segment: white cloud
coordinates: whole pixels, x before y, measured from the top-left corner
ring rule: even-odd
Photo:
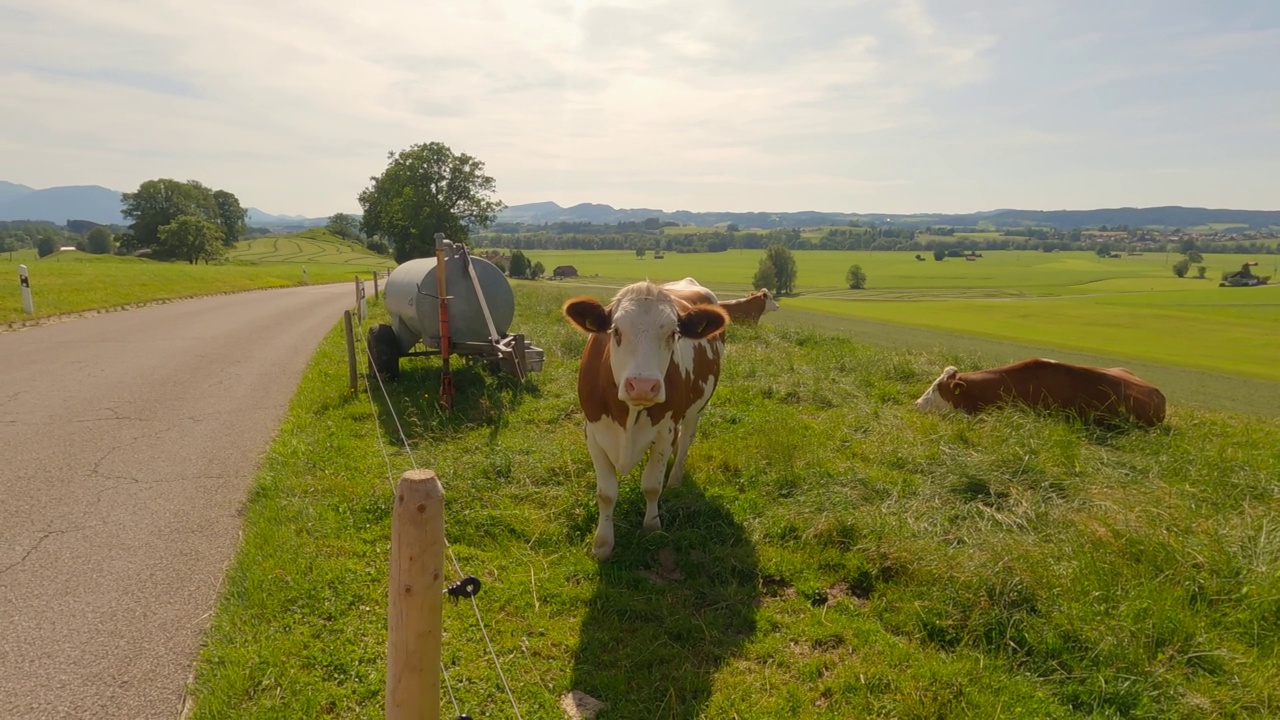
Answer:
[[[1041,63],[1062,77],[1047,89],[1086,95],[1120,81],[1163,80],[1163,60],[1107,65],[1086,78],[1050,67],[1049,38],[1036,42],[1048,17],[1096,54],[1114,41],[1065,4],[1044,0],[1023,3],[977,2],[960,9],[934,0],[812,0],[780,4],[772,0],[477,0],[465,4],[415,0],[267,0],[198,5],[180,0],[22,0],[0,11],[0,178],[35,185],[98,183],[128,190],[152,176],[194,178],[235,191],[245,202],[276,212],[317,214],[356,209],[355,195],[385,164],[385,152],[436,139],[483,159],[509,204],[547,199],[693,209],[957,210],[953,193],[935,191],[933,180],[984,147],[1054,153],[1089,136],[1037,119],[1050,95],[1000,88],[1011,76]],[[1200,47],[1225,63],[1223,32],[1206,33]],[[1268,31],[1259,30],[1237,40],[1257,49]],[[993,185],[987,205],[1006,205]]]

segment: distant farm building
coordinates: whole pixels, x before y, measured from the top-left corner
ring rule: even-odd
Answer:
[[[552,272],[552,277],[557,278],[574,278],[579,276],[577,269],[571,265],[562,265],[554,268]]]

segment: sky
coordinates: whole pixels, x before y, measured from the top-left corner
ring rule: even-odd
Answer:
[[[36,187],[93,184],[129,191],[158,176],[199,180],[270,213],[318,216],[361,210],[356,197],[387,164],[388,153],[435,140],[482,160],[506,205],[545,201],[700,211],[970,212],[1006,208],[1053,210],[1168,205],[1280,210],[1280,3],[1275,0],[620,0],[225,0],[0,0],[0,179]]]

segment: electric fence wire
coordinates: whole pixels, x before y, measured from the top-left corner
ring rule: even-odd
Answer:
[[[362,346],[370,369],[368,375],[376,378],[388,411],[392,418],[399,434],[401,442],[414,469],[419,469],[402,425],[393,407],[386,387],[380,375],[376,370],[371,349],[365,341],[366,336],[363,319],[359,323],[360,330],[356,342]],[[489,652],[515,713],[517,720],[522,720],[522,716],[489,636],[474,594],[470,598],[477,621]],[[394,493],[394,473],[381,430],[378,426],[378,414],[372,385],[366,381],[367,394],[370,400],[375,428],[388,470],[388,479]],[[445,545],[459,579],[468,577],[463,571],[446,537]],[[456,711],[461,714],[447,671],[441,662],[441,667],[451,699]]]

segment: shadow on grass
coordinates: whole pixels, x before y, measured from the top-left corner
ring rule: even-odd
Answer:
[[[722,504],[706,495],[689,479],[680,488],[664,491],[660,507],[664,531],[645,535],[640,528],[645,504],[637,483],[624,480],[615,516],[616,547],[613,557],[601,566],[598,583],[580,630],[571,687],[608,704],[598,718],[691,718],[701,716],[711,696],[715,674],[733,658],[756,630],[756,610],[760,594],[760,581],[755,550],[742,527]],[[588,538],[594,531],[595,513],[586,516]]]
[[[453,411],[446,411],[440,403],[443,369],[439,357],[412,357],[402,359],[399,379],[383,382],[394,416],[386,412],[385,403],[375,375],[366,371],[365,377],[380,405],[379,419],[388,437],[399,438],[400,428],[395,424],[398,417],[409,442],[416,442],[426,437],[443,438],[487,426],[495,434],[507,424],[509,415],[527,397],[537,397],[541,393],[533,373],[522,383],[513,376],[488,370],[481,364],[456,357],[450,361],[454,394]]]

